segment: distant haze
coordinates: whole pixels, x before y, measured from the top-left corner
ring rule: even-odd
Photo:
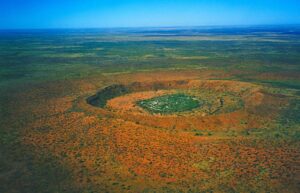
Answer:
[[[76,28],[121,27],[150,27],[173,26],[192,26],[215,25],[233,25],[296,24],[300,24],[300,0],[146,0],[48,0],[0,0],[0,28],[5,29],[32,28]]]

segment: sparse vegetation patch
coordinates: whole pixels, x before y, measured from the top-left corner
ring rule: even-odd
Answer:
[[[167,95],[166,95],[153,98],[145,100],[138,101],[137,103],[139,106],[152,113],[170,114],[180,112],[189,111],[199,107],[203,104],[203,102],[192,96],[180,93],[175,94]]]

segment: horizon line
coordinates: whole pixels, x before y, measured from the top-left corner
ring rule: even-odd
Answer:
[[[118,27],[117,26],[113,27],[67,27],[40,27],[22,28],[0,28],[0,31],[4,31],[23,30],[76,30],[83,29],[81,30],[96,29],[134,29],[151,28],[155,29],[156,28],[197,28],[214,27],[218,28],[218,27],[222,28],[235,27],[266,27],[285,26],[299,26],[300,28],[300,23],[292,23],[290,24],[227,24],[219,25],[215,24],[209,25],[191,25],[183,26],[185,25],[174,26],[170,25],[169,27],[168,25],[162,26],[130,26],[124,27],[126,26],[120,27],[122,26]]]

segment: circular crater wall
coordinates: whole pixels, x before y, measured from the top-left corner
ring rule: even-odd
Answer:
[[[119,84],[112,85],[104,88],[92,96],[87,98],[88,103],[98,108],[100,113],[109,114],[114,117],[154,127],[185,129],[189,128],[211,130],[222,130],[234,127],[240,128],[242,120],[246,119],[251,123],[256,121],[259,124],[258,118],[249,112],[262,105],[262,99],[264,95],[261,91],[259,86],[249,83],[234,81],[208,80],[189,80],[187,81],[170,81],[148,82],[135,82],[127,85]],[[183,104],[182,110],[175,105],[178,96],[184,96],[183,99],[190,99],[185,102],[181,101],[179,105]],[[159,110],[153,110],[149,109],[149,105],[158,103],[152,107],[156,108],[161,101],[166,99],[165,104],[161,105]],[[199,103],[192,103],[196,101]],[[148,109],[146,104],[148,103]]]

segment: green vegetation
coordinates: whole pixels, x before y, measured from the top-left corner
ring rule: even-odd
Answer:
[[[280,120],[281,123],[286,125],[289,124],[300,124],[300,99],[295,99],[291,101],[288,107],[283,110],[281,119]]]
[[[14,131],[15,132],[9,131],[11,132],[6,132],[2,130],[0,130],[0,145],[11,144],[13,144],[17,142],[18,137],[18,133]]]
[[[35,31],[13,32],[0,32],[0,82],[23,81],[38,81],[68,79],[75,79],[101,75],[107,73],[133,72],[142,70],[173,69],[201,69],[205,68],[231,71],[238,70],[242,72],[232,78],[250,79],[249,75],[266,72],[300,72],[299,62],[300,58],[299,49],[300,42],[298,34],[299,28],[284,28],[276,27],[266,29],[246,28],[228,28],[220,30],[210,29],[160,30],[156,29],[149,30],[141,29],[134,32],[125,30],[116,30],[112,33],[104,30],[80,30],[76,31],[70,30]],[[294,87],[300,88],[293,83],[294,78],[287,83]],[[280,81],[276,80],[278,85],[282,86]],[[251,77],[253,81],[257,79]]]
[[[210,89],[203,89],[199,90],[195,89],[197,90],[188,90],[186,93],[189,95],[195,96],[196,97],[202,101],[203,101],[203,106],[202,104],[201,109],[197,109],[200,111],[208,115],[213,115],[233,112],[240,109],[244,107],[244,103],[239,96],[235,95],[234,93],[228,92],[221,92]]]
[[[192,110],[201,106],[203,102],[202,102],[195,98],[191,96],[180,93],[176,93],[178,94],[165,95],[145,100],[139,101],[137,104],[141,107],[152,113],[170,114],[175,113],[188,111]]]

